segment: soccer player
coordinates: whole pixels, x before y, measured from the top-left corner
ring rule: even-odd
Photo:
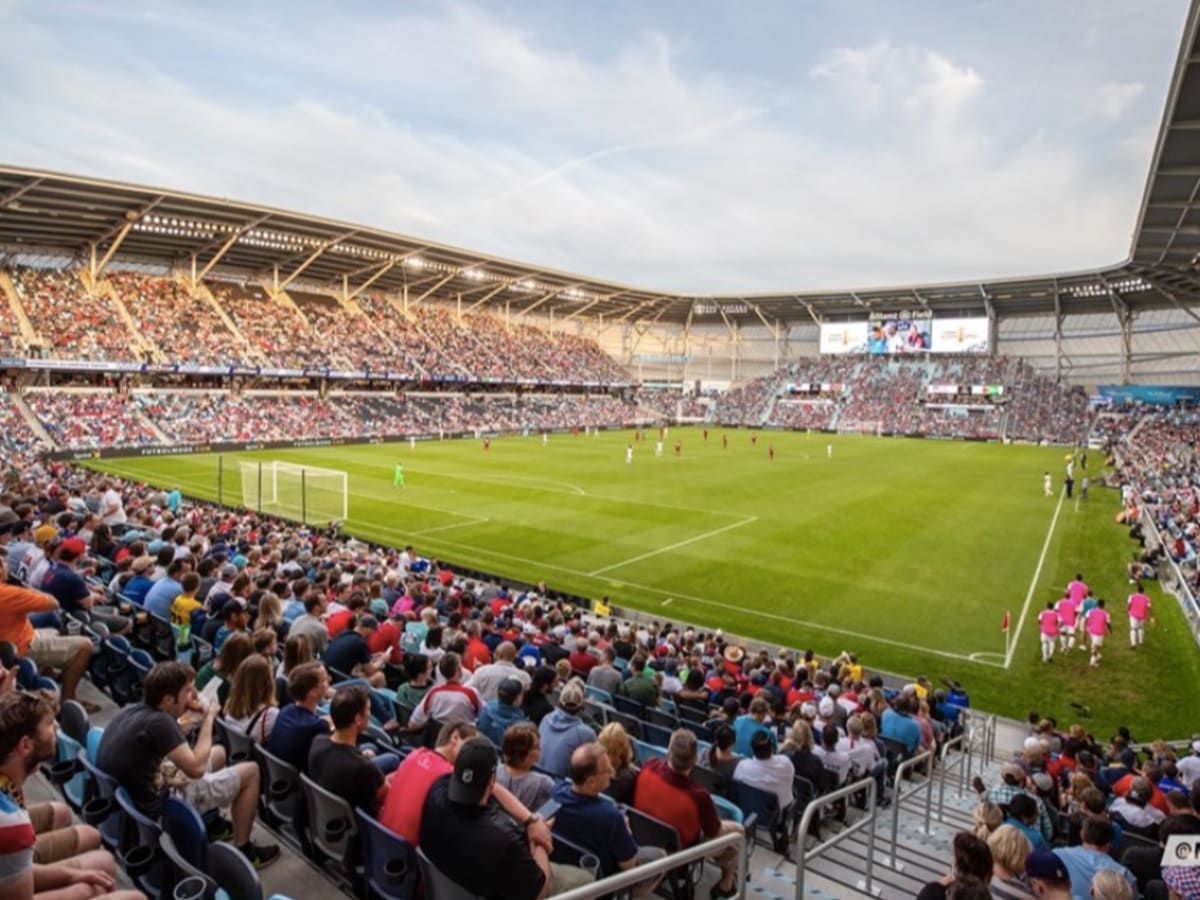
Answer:
[[[1151,602],[1148,596],[1139,591],[1129,596],[1127,602],[1130,630],[1130,642],[1131,648],[1136,650],[1144,641],[1144,635],[1146,622],[1151,606]]]
[[[833,453],[833,444],[827,444],[827,459],[831,460]]]
[[[1064,653],[1074,648],[1076,641],[1077,620],[1078,612],[1078,605],[1068,593],[1058,601],[1055,607],[1059,619],[1060,631],[1060,648]]]
[[[1043,488],[1045,497],[1051,497],[1053,493],[1052,486],[1052,477],[1049,471],[1045,471],[1043,479]]]
[[[775,455],[775,453],[773,445],[769,445],[769,459],[773,462]]]
[[[491,442],[491,438],[486,436],[483,440],[483,451],[490,451]]]
[[[682,448],[682,441],[678,438],[674,446],[674,452],[677,457],[681,456]]]
[[[757,433],[751,433],[751,442],[752,446],[756,446],[757,442]]]
[[[401,464],[396,464],[394,468],[393,485],[394,488],[404,488],[405,482],[403,467]]]
[[[631,464],[633,460],[633,445],[629,444],[626,449],[625,456],[625,460],[626,464]]]
[[[663,442],[660,440],[656,442],[655,449],[655,456],[660,458],[663,454]]]
[[[543,431],[541,436],[542,440],[542,446],[544,447],[548,446],[548,431]]]
[[[1111,630],[1111,622],[1109,614],[1104,608],[1104,599],[1098,599],[1094,607],[1087,612],[1086,619],[1086,627],[1090,637],[1091,655],[1089,665],[1093,667],[1098,667],[1101,657],[1101,649],[1104,643],[1105,637]]]
[[[706,428],[704,429],[703,430],[703,439],[706,443],[707,442],[709,434],[708,429]]]
[[[1039,628],[1041,640],[1042,663],[1049,663],[1052,659],[1055,648],[1055,641],[1059,631],[1060,620],[1052,602],[1047,602],[1046,607],[1039,615]]]
[[[722,441],[723,449],[727,449],[728,445],[728,439],[727,435],[723,433],[722,436]]]

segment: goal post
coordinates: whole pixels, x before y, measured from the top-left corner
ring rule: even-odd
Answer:
[[[344,521],[348,516],[348,476],[345,471],[297,464],[276,460],[240,462],[242,493],[242,505],[255,511],[312,524],[327,524],[334,521]]]

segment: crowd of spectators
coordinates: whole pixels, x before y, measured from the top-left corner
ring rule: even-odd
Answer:
[[[1081,444],[1086,437],[1089,419],[1087,394],[1082,387],[1066,387],[1048,376],[1040,375],[1025,360],[1016,360],[1013,365],[1010,411],[1007,433],[1012,439],[1059,444]]]
[[[13,283],[19,300],[35,332],[46,341],[46,346],[51,355],[71,359],[121,361],[138,361],[128,326],[106,293],[89,294],[77,273],[21,268],[12,270]]]
[[[139,410],[124,397],[112,392],[52,393],[39,391],[26,393],[23,397],[55,445],[62,448],[90,448],[114,446],[141,446],[162,443],[142,416]]]
[[[1200,459],[1196,456],[1200,442],[1200,415],[1194,410],[1159,409],[1155,412],[1143,407],[1131,407],[1122,412],[1109,415],[1107,428],[1108,446],[1115,464],[1115,479],[1121,487],[1125,508],[1123,519],[1148,546],[1133,564],[1154,568],[1165,555],[1178,564],[1193,598],[1200,595]],[[1140,519],[1143,512],[1150,515],[1162,540],[1161,546],[1153,543],[1154,535],[1145,533]]]
[[[132,272],[109,274],[108,279],[129,312],[141,334],[161,350],[166,361],[171,363],[210,366],[250,365],[243,343],[230,330],[215,308],[204,298],[191,296],[183,285],[172,279]]]
[[[331,298],[312,295],[294,295],[293,300],[310,327],[313,347],[320,347],[326,355],[325,363],[330,369],[346,371],[363,371],[369,368],[379,368],[381,359],[393,358],[392,349],[387,345],[374,324],[358,311],[343,308]]]
[[[42,443],[13,403],[6,392],[0,395],[0,449],[8,456],[17,459],[39,448]]]
[[[608,395],[468,395],[457,393],[402,395],[375,393],[318,395],[296,392],[237,394],[219,391],[138,391],[129,396],[109,391],[61,394],[31,392],[25,398],[59,449],[161,443],[147,423],[155,424],[171,443],[249,442],[344,437],[517,433],[621,427],[635,423],[637,406],[620,397]],[[22,447],[32,434],[15,409],[7,406],[12,422],[9,440]]]
[[[297,370],[323,367],[326,356],[324,348],[320,346],[303,316],[293,306],[274,302],[261,287],[218,282],[209,284],[211,292],[219,305],[229,316],[251,347],[268,367]]]

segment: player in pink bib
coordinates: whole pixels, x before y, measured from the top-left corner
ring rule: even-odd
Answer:
[[[1060,648],[1064,653],[1075,647],[1078,611],[1078,604],[1069,595],[1063,597],[1054,605],[1059,621],[1059,632]]]
[[[1151,602],[1148,596],[1141,592],[1137,592],[1129,596],[1127,601],[1130,629],[1130,645],[1134,650],[1144,642],[1145,625],[1150,612]]]
[[[1091,656],[1089,665],[1093,667],[1098,666],[1105,637],[1111,629],[1111,620],[1109,614],[1105,609],[1105,600],[1099,599],[1095,607],[1088,611],[1086,618],[1085,626],[1090,638]]]
[[[1077,606],[1082,603],[1088,592],[1088,587],[1081,574],[1077,574],[1074,579],[1067,587],[1067,594]]]
[[[1053,603],[1048,602],[1045,609],[1040,613],[1038,618],[1041,641],[1041,647],[1043,663],[1049,663],[1053,657],[1055,646],[1055,641],[1059,631],[1060,623],[1059,615],[1055,610]]]

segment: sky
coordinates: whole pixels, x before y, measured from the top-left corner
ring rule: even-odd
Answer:
[[[463,2],[95,2],[0,0],[0,162],[232,198],[351,222],[647,289],[702,295],[884,286],[1075,271],[1126,259],[1189,4],[1183,0],[662,0]]]

